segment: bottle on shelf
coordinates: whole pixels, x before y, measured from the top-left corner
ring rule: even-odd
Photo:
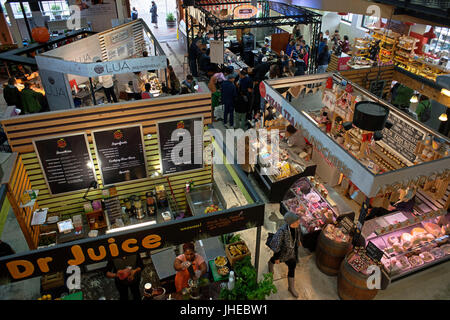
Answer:
[[[229,276],[228,286],[228,290],[233,290],[233,289],[235,285],[235,278],[234,271],[230,271]]]
[[[155,215],[156,211],[156,202],[153,189],[151,191],[146,193],[147,214],[148,216],[152,216]]]

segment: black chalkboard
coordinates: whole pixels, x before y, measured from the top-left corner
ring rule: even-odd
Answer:
[[[385,80],[381,80],[379,81],[372,81],[370,82],[369,91],[375,95],[381,98],[383,94],[383,92],[385,85],[386,81]]]
[[[146,162],[142,132],[142,128],[139,124],[138,126],[122,127],[117,127],[99,131],[92,131],[98,161],[104,186],[108,185],[135,180],[147,178]]]
[[[47,137],[40,139],[33,140],[33,143],[49,190],[52,195],[72,192],[89,188],[90,184],[96,180],[96,177],[91,156],[88,146],[86,134],[82,133],[73,135],[54,137]]]
[[[398,116],[390,112],[388,118],[389,121],[393,123],[392,129],[383,129],[383,137],[382,141],[388,145],[399,153],[404,157],[413,163],[416,157],[415,153],[416,147],[419,141],[423,139],[425,134],[420,130],[414,127],[412,123],[409,123],[402,119]]]
[[[366,254],[372,259],[376,261],[381,261],[381,259],[383,256],[383,251],[381,250],[374,244],[370,241],[369,241],[366,247]]]
[[[161,167],[161,171],[163,175],[167,175],[204,168],[203,167],[203,117],[196,117],[194,118],[186,118],[161,122],[157,122],[158,137],[160,157]],[[182,148],[182,144],[186,143],[191,148]],[[180,161],[175,161],[178,159],[173,159],[171,155],[178,156]],[[186,150],[189,154],[183,154]],[[172,135],[175,138],[172,140]]]

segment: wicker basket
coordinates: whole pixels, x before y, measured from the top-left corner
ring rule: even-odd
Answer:
[[[245,258],[247,256],[251,256],[251,253],[248,247],[244,241],[240,241],[226,245],[225,250],[226,256],[231,266],[233,266],[236,262],[241,260]],[[230,246],[237,245],[237,244],[241,244],[247,247],[247,253],[241,255],[235,256],[232,255],[229,248]]]

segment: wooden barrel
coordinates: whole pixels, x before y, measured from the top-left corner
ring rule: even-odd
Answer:
[[[338,291],[339,297],[343,300],[371,300],[378,294],[378,289],[367,289],[367,282],[368,276],[358,272],[347,262],[350,255],[345,257],[341,264],[338,276]]]
[[[337,242],[326,237],[323,230],[320,234],[316,249],[316,264],[319,269],[324,273],[331,276],[337,276],[341,263],[344,259],[351,247],[350,243]]]

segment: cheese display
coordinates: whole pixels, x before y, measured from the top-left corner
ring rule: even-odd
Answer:
[[[380,250],[384,251],[384,255],[381,261],[391,277],[400,275],[408,271],[417,269],[436,262],[443,261],[450,258],[450,254],[449,233],[446,227],[450,218],[449,214],[444,216],[433,218],[427,221],[418,222],[408,227],[374,238],[365,239],[374,243]]]

